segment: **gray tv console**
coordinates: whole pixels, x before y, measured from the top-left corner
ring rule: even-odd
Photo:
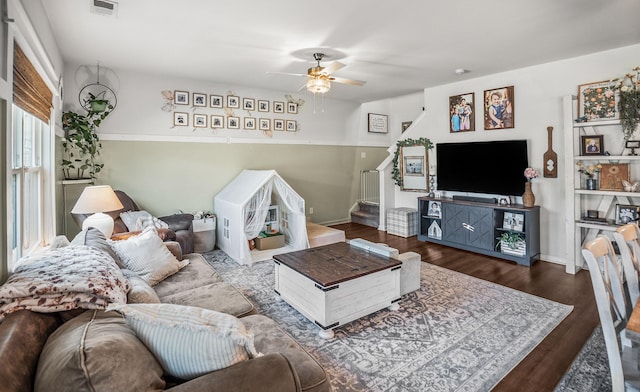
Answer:
[[[536,206],[529,208],[519,205],[500,205],[493,203],[461,200],[448,198],[418,197],[419,213],[419,227],[418,240],[436,243],[482,254],[512,261],[525,266],[530,266],[540,257],[540,207]],[[508,248],[502,249],[499,243],[499,237],[506,232],[518,233],[524,240],[517,249]],[[428,209],[435,204],[439,209]]]

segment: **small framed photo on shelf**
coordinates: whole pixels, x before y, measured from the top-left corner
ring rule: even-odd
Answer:
[[[284,109],[285,105],[284,102],[276,101],[274,101],[273,104],[273,112],[276,113],[284,113]]]
[[[206,94],[198,93],[193,93],[193,106],[202,107],[206,107],[207,103],[207,96]]]
[[[251,98],[243,98],[243,109],[251,111],[254,110],[255,106],[255,100]]]
[[[223,97],[219,95],[210,95],[210,107],[213,108],[223,108]]]
[[[193,126],[197,128],[206,128],[207,126],[207,115],[203,114],[194,114],[193,117]]]
[[[614,120],[619,118],[618,106],[619,94],[614,88],[610,81],[603,81],[579,85],[578,90],[578,117],[585,117],[587,121],[593,121]]]
[[[522,232],[524,228],[524,214],[522,214],[511,212],[505,212],[503,219],[503,229]]]
[[[427,216],[429,217],[436,218],[440,219],[442,215],[441,202],[437,201],[429,201],[428,205]]]
[[[188,113],[180,112],[174,112],[174,126],[188,126],[189,123],[188,118],[189,120],[189,115]]]
[[[637,154],[635,150],[639,148],[640,148],[640,140],[629,140],[625,142],[625,148],[631,150],[629,154],[628,155],[632,156],[636,156]]]
[[[274,131],[285,131],[285,120],[281,119],[274,119],[273,122]]]
[[[629,223],[636,223],[637,225],[639,214],[640,206],[630,205],[623,205],[617,204],[616,207],[615,220],[615,224],[621,225]]]
[[[189,94],[187,91],[183,91],[175,90],[174,93],[174,103],[177,105],[188,105],[189,103]]]
[[[603,163],[600,174],[600,190],[623,191],[624,187],[623,180],[629,182],[630,180],[629,163],[618,163],[614,164],[610,163]]]
[[[230,95],[228,96],[227,97],[227,107],[232,108],[239,108],[239,101],[240,103],[239,97],[231,95]]]
[[[442,238],[442,231],[439,225],[437,220],[433,220],[430,225],[428,229],[427,236],[430,238],[441,240]]]
[[[251,130],[255,130],[256,128],[256,119],[252,117],[245,117],[244,120],[244,129]]]
[[[581,155],[585,156],[592,155],[604,155],[604,146],[603,135],[591,135],[587,136],[581,136]]]
[[[224,124],[224,117],[220,115],[211,115],[210,118],[210,127],[213,128],[223,128]]]
[[[269,112],[269,101],[267,100],[258,100],[258,111],[261,112]]]

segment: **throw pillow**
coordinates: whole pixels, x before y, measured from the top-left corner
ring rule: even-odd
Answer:
[[[103,233],[99,230],[90,226],[89,228],[83,230],[75,236],[70,245],[80,245],[91,246],[99,249],[105,252],[110,256],[111,256],[118,266],[122,269],[123,265],[122,261],[114,251],[105,237]]]
[[[168,228],[168,224],[157,218],[151,215],[149,212],[143,210],[141,211],[129,211],[123,212],[119,215],[129,231],[139,231],[151,226],[158,228]]]
[[[241,321],[234,316],[210,310],[194,307],[169,304],[147,304],[115,305],[107,308],[120,312],[140,339],[155,356],[167,374],[186,380],[195,378],[208,373],[260,355],[255,349],[253,335],[247,332]]]
[[[129,281],[131,288],[127,295],[127,303],[160,303],[160,299],[154,289],[146,282],[135,273],[132,271],[124,268],[122,271]]]
[[[136,336],[135,332],[130,328],[122,317],[116,313],[100,311],[88,311],[66,322],[50,335],[41,352],[35,378],[34,392],[79,391],[159,391],[164,390],[163,370],[155,357]]]
[[[123,241],[108,241],[117,254],[122,260],[124,267],[134,272],[152,287],[161,281],[177,272],[186,265],[183,261],[178,261],[174,255],[169,251],[157,234],[155,227],[149,227],[136,236],[131,237]]]

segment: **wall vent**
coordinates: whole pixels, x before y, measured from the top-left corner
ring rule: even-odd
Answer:
[[[91,0],[90,11],[93,13],[106,16],[112,16],[117,17],[117,13],[118,3],[112,0]]]

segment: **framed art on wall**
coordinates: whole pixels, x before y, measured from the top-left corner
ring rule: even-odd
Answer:
[[[203,114],[193,114],[193,126],[197,128],[203,128],[207,127],[207,115]]]
[[[287,105],[287,113],[293,114],[297,114],[298,112],[298,104],[293,102],[288,102]]]
[[[232,108],[239,108],[239,101],[240,103],[239,97],[230,95],[228,96],[227,97],[227,107]]]
[[[274,119],[274,131],[284,131],[285,129],[285,120],[281,119]]]
[[[412,122],[412,121],[401,122],[401,131],[404,132],[411,126]]]
[[[269,112],[269,101],[267,100],[258,100],[258,111],[261,112]]]
[[[618,106],[619,94],[613,87],[609,81],[601,81],[579,85],[578,90],[578,117],[585,117],[586,121],[614,120],[619,118]]]
[[[256,128],[256,119],[252,117],[245,117],[244,120],[244,129],[251,130],[255,130]]]
[[[286,123],[286,131],[290,132],[294,132],[297,131],[297,124],[295,120],[287,120]]]
[[[193,93],[193,106],[204,107],[206,107],[207,103],[207,98],[206,94],[198,93]]]
[[[189,93],[185,91],[174,90],[174,103],[177,105],[188,105],[189,103]]]
[[[251,111],[254,110],[255,100],[251,98],[243,98],[243,109]]]
[[[274,101],[273,104],[273,109],[274,113],[284,113],[284,106],[285,108],[284,102],[276,101]]]
[[[384,134],[388,133],[388,117],[387,115],[372,113],[368,113],[368,132],[373,133],[384,133]]]
[[[449,107],[450,129],[450,133],[464,132],[469,131],[475,131],[475,116],[473,108],[474,106],[474,93],[468,93],[449,97]]]
[[[210,95],[210,107],[213,108],[222,108],[223,106],[223,97],[219,95]]]
[[[581,138],[581,155],[585,156],[590,155],[604,155],[604,146],[603,135],[594,135],[586,136],[582,135]]]
[[[259,129],[265,131],[271,130],[270,129],[270,119],[264,118],[260,118],[259,121]]]
[[[514,119],[515,115],[514,104],[514,86],[508,86],[484,91],[484,116],[485,130],[501,129],[514,128]]]
[[[210,127],[213,128],[223,128],[224,118],[223,116],[219,115],[211,115],[210,118]]]
[[[239,117],[232,116],[228,116],[230,117],[227,117],[227,128],[232,129],[239,129],[239,124],[240,120]]]
[[[174,112],[174,126],[188,126],[189,123],[188,118],[189,118],[189,114],[188,113],[180,112]]]
[[[428,158],[427,149],[422,145],[417,145],[415,146],[407,146],[399,147],[400,151],[399,150],[400,173],[402,177],[401,191],[409,191],[428,192],[428,187],[427,182],[429,166],[428,165]]]

